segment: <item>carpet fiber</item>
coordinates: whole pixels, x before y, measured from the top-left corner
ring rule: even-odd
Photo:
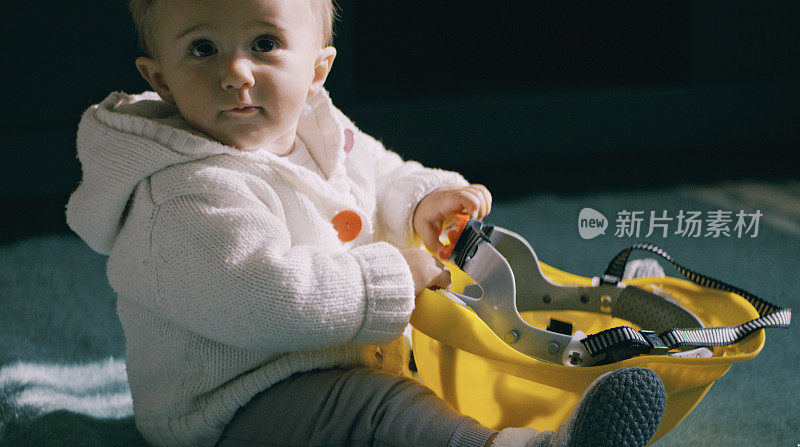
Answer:
[[[93,252],[74,236],[53,234],[26,238],[0,246],[0,440],[0,446],[146,446],[133,424],[130,394],[125,375],[123,334],[114,310],[114,295],[105,278],[105,258]],[[612,256],[631,243],[646,240],[659,245],[681,263],[697,271],[748,290],[776,304],[800,309],[800,181],[776,184],[740,183],[631,192],[609,192],[566,196],[535,195],[496,204],[487,221],[520,233],[528,239],[543,261],[558,268],[586,276],[600,275]],[[760,445],[793,446],[800,443],[800,402],[798,322],[790,330],[769,329],[765,348],[756,359],[734,365],[683,422],[657,442],[656,446],[703,445]],[[586,207],[606,220],[605,232],[586,240],[579,233],[579,216]],[[689,212],[696,212],[700,233],[686,232]],[[680,276],[673,268],[662,263],[670,276]],[[638,236],[634,223],[641,217]]]

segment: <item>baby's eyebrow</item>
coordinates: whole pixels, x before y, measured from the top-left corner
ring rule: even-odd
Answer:
[[[190,33],[196,30],[209,26],[210,25],[206,23],[202,23],[190,27],[182,31],[175,36],[176,40],[181,38]]]
[[[276,21],[272,21],[268,19],[258,19],[250,22],[249,25],[259,27],[265,27],[272,28],[282,33],[286,28]],[[194,25],[176,34],[175,39],[176,40],[180,39],[188,34],[192,32],[206,27],[210,27],[211,25],[207,23],[199,23],[201,24]]]
[[[279,31],[283,31],[287,28],[283,26],[278,22],[268,19],[258,19],[250,22],[250,25],[259,26],[263,26],[275,29]]]

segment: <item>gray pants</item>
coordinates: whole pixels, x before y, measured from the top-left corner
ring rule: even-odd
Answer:
[[[251,446],[448,446],[482,447],[495,431],[479,425],[474,419],[459,414],[447,403],[438,397],[428,388],[410,379],[367,368],[348,370],[336,369],[298,373],[260,393],[237,412],[218,443],[218,447]]]

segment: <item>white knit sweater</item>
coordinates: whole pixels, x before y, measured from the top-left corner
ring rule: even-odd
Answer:
[[[361,362],[365,351],[398,338],[408,322],[414,301],[412,276],[396,246],[419,245],[410,221],[418,201],[438,186],[467,184],[459,175],[406,162],[363,133],[334,106],[324,90],[309,100],[298,124],[298,134],[327,178],[270,153],[240,151],[220,144],[189,128],[173,108],[151,92],[131,96],[116,92],[84,113],[78,129],[78,152],[84,178],[67,205],[67,223],[96,251],[109,255],[107,274],[118,297],[118,313],[126,335],[126,360],[137,426],[148,441],[157,445],[213,445],[237,409],[257,393],[296,372],[336,366],[353,366]],[[357,239],[343,244],[330,221],[342,209],[357,212],[364,225]]]

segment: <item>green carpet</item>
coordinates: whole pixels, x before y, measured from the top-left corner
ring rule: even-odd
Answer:
[[[43,235],[0,245],[0,446],[131,446],[146,445],[133,425],[129,392],[124,374],[122,330],[114,312],[114,295],[105,278],[105,257],[95,254],[73,235]],[[609,192],[566,196],[538,195],[497,203],[487,221],[520,233],[529,240],[542,261],[564,270],[586,276],[600,275],[614,253],[636,241],[647,240],[661,246],[679,262],[695,270],[743,288],[781,306],[800,309],[800,182],[773,184],[737,184],[631,192]],[[790,330],[769,329],[766,346],[758,358],[737,364],[719,380],[694,411],[655,445],[659,446],[710,445],[757,445],[796,446],[800,441],[800,382],[797,378],[800,362],[798,322]],[[705,220],[716,209],[731,213],[727,233],[706,233],[709,221],[704,220],[699,237],[677,235],[679,212],[700,211]],[[578,216],[583,208],[592,208],[607,218],[605,234],[586,240],[578,232]],[[643,218],[639,235],[616,234],[622,218],[640,210]],[[761,213],[756,237],[752,227],[740,237],[735,230],[736,214],[742,211],[746,216]],[[667,226],[666,238],[659,227],[647,238],[651,212],[674,220],[657,220]],[[679,275],[670,267],[666,268],[668,275]]]

